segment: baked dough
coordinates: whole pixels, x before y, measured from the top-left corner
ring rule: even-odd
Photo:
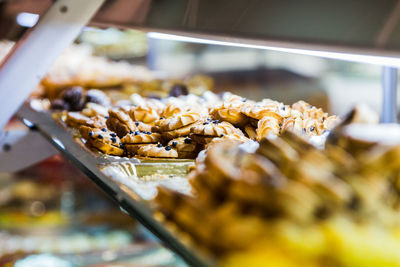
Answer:
[[[165,147],[160,144],[147,144],[140,146],[140,147],[136,153],[140,156],[146,157],[165,158],[178,158],[178,152],[174,149],[169,146],[165,146]]]

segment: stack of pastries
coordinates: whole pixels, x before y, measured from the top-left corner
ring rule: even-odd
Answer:
[[[247,152],[236,142],[232,141],[213,144],[197,158],[195,167],[189,174],[189,179],[193,189],[193,196],[184,195],[168,189],[160,188],[157,199],[162,217],[181,233],[206,252],[219,259],[222,266],[298,266],[302,263],[306,266],[400,266],[400,217],[398,212],[400,205],[400,145],[386,145],[355,139],[345,134],[344,128],[340,124],[328,138],[325,149],[318,149],[293,131],[284,131],[279,138],[261,140],[259,148],[253,153]]]
[[[331,116],[319,109],[310,105],[303,101],[299,101],[291,106],[267,99],[257,102],[246,99],[236,95],[226,94],[221,98],[210,92],[202,96],[186,95],[161,99],[144,98],[136,94],[132,95],[129,103],[125,102],[119,105],[111,105],[106,96],[101,94],[97,89],[79,93],[70,91],[77,88],[73,88],[64,92],[60,106],[79,107],[74,111],[64,112],[63,120],[69,127],[77,129],[88,146],[109,155],[130,157],[134,156],[156,158],[176,158],[193,159],[209,144],[226,140],[233,140],[241,142],[258,141],[271,136],[276,136],[290,129],[300,135],[309,137],[322,134],[333,127],[340,120],[335,116]]]

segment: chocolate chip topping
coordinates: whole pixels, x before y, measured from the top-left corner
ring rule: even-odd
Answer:
[[[192,138],[188,137],[184,139],[184,143],[186,144],[190,144],[191,143],[191,139]]]
[[[135,125],[138,126],[139,126],[139,122],[135,121]]]
[[[69,89],[68,89],[63,93],[62,98],[64,101],[72,105],[72,104],[76,104],[80,102],[81,102],[82,96],[83,88],[79,86],[75,86]]]
[[[157,147],[161,148],[163,146],[161,145],[163,144],[159,143],[158,142]]]
[[[103,139],[103,135],[99,134],[98,137],[99,139]]]
[[[111,140],[114,144],[115,143],[117,142],[117,139],[114,137],[112,137]]]
[[[170,96],[177,97],[181,95],[188,95],[189,93],[188,88],[183,84],[177,84],[173,86],[172,86],[169,93]]]
[[[90,137],[93,137],[94,133],[93,131],[90,131],[89,134]]]
[[[171,150],[171,147],[170,146],[166,146],[165,149],[167,151]]]
[[[116,137],[117,136],[116,133],[110,133],[111,138],[112,137]]]
[[[108,130],[106,128],[102,128],[101,131],[106,132]]]
[[[172,143],[172,147],[175,147],[173,148],[177,147],[178,142],[177,141],[173,141]]]
[[[7,143],[6,142],[3,146],[3,151],[5,151],[6,152],[11,150],[11,145]]]

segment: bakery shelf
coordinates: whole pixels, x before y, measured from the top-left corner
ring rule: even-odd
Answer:
[[[135,190],[135,184],[129,183],[132,179],[122,176],[118,179],[114,179],[107,175],[101,170],[105,166],[109,166],[115,164],[130,164],[139,172],[147,173],[151,171],[152,165],[159,170],[165,170],[165,174],[170,175],[183,175],[182,171],[194,162],[185,160],[174,162],[147,161],[141,162],[135,159],[125,160],[110,158],[99,157],[95,155],[74,139],[73,135],[55,121],[50,112],[35,110],[27,103],[22,106],[17,115],[23,122],[31,124],[52,144],[65,156],[95,183],[110,197],[119,204],[122,209],[142,224],[148,229],[166,246],[182,257],[186,262],[192,266],[210,266],[210,260],[205,258],[183,243],[163,225],[163,223],[155,219],[151,208],[152,202],[148,200],[155,194],[157,185],[161,184],[165,186],[175,187],[180,183],[187,183],[186,179],[172,178],[173,183],[169,182],[161,183],[151,182],[142,183],[147,186],[141,191]],[[149,197],[146,192],[153,192]]]

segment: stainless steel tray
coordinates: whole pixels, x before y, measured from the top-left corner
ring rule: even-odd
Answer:
[[[69,131],[56,122],[53,118],[51,112],[35,110],[27,103],[22,106],[16,115],[22,120],[31,122],[38,131],[65,156],[94,182],[108,195],[119,204],[121,208],[138,221],[155,235],[167,247],[179,255],[191,266],[207,266],[211,265],[211,261],[200,255],[192,248],[182,242],[167,229],[163,223],[155,218],[152,208],[153,204],[151,200],[156,192],[156,187],[159,185],[175,188],[179,191],[184,191],[188,189],[188,184],[185,175],[185,171],[189,165],[194,163],[190,160],[141,160],[133,158],[131,159],[115,157],[108,157],[93,152],[88,149]],[[153,179],[150,174],[157,173],[157,176],[164,176],[164,179]]]

